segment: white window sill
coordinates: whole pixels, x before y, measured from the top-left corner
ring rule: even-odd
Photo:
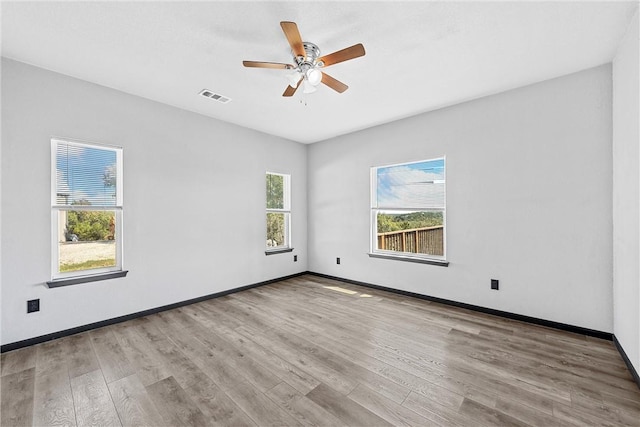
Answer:
[[[54,279],[45,283],[49,288],[53,288],[72,285],[78,284],[124,277],[128,274],[128,270],[124,270],[120,271],[116,271],[91,275]]]
[[[445,267],[448,267],[449,263],[448,261],[439,259],[410,256],[390,254],[374,253],[368,253],[369,257],[401,261],[419,263],[427,264]]]

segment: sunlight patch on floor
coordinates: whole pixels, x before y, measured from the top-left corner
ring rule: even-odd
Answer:
[[[336,286],[323,286],[324,288],[339,292],[351,295],[356,294],[357,294],[357,292]]]
[[[340,287],[338,286],[323,286],[323,288],[350,295],[354,295],[359,293],[358,292]],[[360,297],[365,298],[371,298],[372,296],[364,293],[359,295]]]

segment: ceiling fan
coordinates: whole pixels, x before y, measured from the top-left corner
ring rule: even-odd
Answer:
[[[363,44],[358,44],[320,57],[320,49],[315,44],[308,42],[303,42],[296,24],[285,20],[280,24],[292,50],[293,61],[295,65],[282,63],[251,61],[243,61],[243,66],[248,67],[293,70],[292,74],[288,75],[290,82],[283,94],[284,97],[291,97],[302,84],[304,93],[311,93],[316,91],[316,86],[322,83],[340,93],[348,89],[347,85],[321,71],[322,68],[365,55]]]

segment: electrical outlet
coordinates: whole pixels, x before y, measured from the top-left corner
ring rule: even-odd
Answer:
[[[339,257],[336,258],[336,263],[339,265],[341,262]]]
[[[28,300],[27,303],[27,313],[29,313],[36,312],[40,310],[39,303],[39,299],[34,299],[36,300]]]
[[[296,262],[297,262],[297,255],[294,255],[294,257],[293,261]]]
[[[499,280],[497,279],[491,279],[491,289],[494,290],[499,290]]]

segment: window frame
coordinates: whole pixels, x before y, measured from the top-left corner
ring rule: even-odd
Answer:
[[[265,218],[265,255],[271,255],[279,253],[289,252],[293,251],[291,244],[291,175],[289,174],[267,171],[265,173],[265,180],[267,180],[269,175],[274,175],[283,177],[283,208],[267,208],[267,196],[265,190],[265,206],[266,210],[264,218]],[[279,246],[271,247],[266,246],[267,216],[270,213],[284,214],[284,221],[285,233],[284,244]]]
[[[52,137],[51,143],[51,281],[46,282],[50,288],[126,276],[127,271],[123,270],[123,151],[122,147],[100,143],[83,141],[66,138]],[[60,144],[103,150],[113,151],[116,156],[116,177],[115,194],[116,198],[114,206],[107,206],[93,205],[89,206],[77,205],[64,205],[58,204],[57,187],[58,175],[57,171],[58,155],[58,148]],[[81,211],[93,211],[114,212],[115,218],[114,242],[116,255],[114,266],[65,272],[59,272],[59,216],[62,211]]]
[[[447,167],[446,156],[441,156],[427,159],[376,166],[370,167],[370,249],[369,256],[375,258],[379,258],[413,262],[444,266],[448,266],[447,254]],[[383,168],[410,165],[429,162],[442,160],[444,167],[444,194],[443,207],[417,208],[410,208],[399,206],[378,206],[378,170]],[[443,255],[422,254],[418,253],[395,251],[377,248],[378,240],[378,230],[377,219],[378,213],[383,211],[408,212],[442,212],[443,240]]]

